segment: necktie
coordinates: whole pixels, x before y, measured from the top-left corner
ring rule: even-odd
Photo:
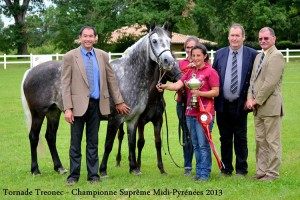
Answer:
[[[88,81],[89,86],[90,90],[90,93],[93,93],[94,89],[94,79],[93,64],[92,57],[91,59],[92,53],[90,52],[89,51],[86,55],[88,56],[87,67],[86,65],[86,70]]]
[[[238,84],[238,79],[237,64],[237,56],[238,52],[233,52],[234,56],[233,54],[232,64],[231,79],[231,85],[230,89],[233,94],[237,92]]]
[[[261,68],[261,65],[263,61],[264,57],[264,53],[263,53],[260,60],[259,64],[255,73],[254,80],[255,81]]]
[[[263,61],[264,57],[264,52],[261,57],[260,61],[256,70],[255,73],[254,77],[253,82],[255,81],[261,68],[261,65]],[[254,83],[252,86],[252,94],[254,94]]]

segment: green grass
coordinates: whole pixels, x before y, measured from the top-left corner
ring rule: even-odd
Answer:
[[[38,156],[39,166],[42,176],[33,176],[30,172],[30,148],[20,96],[20,85],[23,74],[29,65],[9,65],[5,71],[0,65],[0,132],[1,137],[0,148],[0,169],[1,173],[0,184],[0,199],[93,199],[93,195],[72,195],[72,190],[78,188],[82,191],[93,191],[97,192],[112,191],[118,195],[96,195],[96,198],[107,199],[174,199],[178,197],[172,190],[203,192],[203,195],[191,195],[181,196],[177,199],[267,199],[271,200],[278,199],[299,199],[300,195],[300,158],[299,149],[300,139],[299,135],[300,97],[300,62],[293,62],[286,65],[283,83],[283,92],[286,115],[283,119],[282,140],[283,151],[282,158],[282,165],[280,171],[280,179],[273,182],[262,182],[250,180],[250,176],[255,174],[255,144],[253,116],[249,114],[248,123],[249,173],[248,177],[240,179],[218,177],[219,169],[213,156],[213,167],[210,181],[197,183],[191,180],[192,177],[183,177],[183,169],[175,167],[167,152],[166,127],[163,128],[163,141],[164,151],[163,156],[164,166],[168,176],[161,175],[157,167],[155,146],[152,125],[148,124],[145,130],[146,143],[142,154],[142,176],[130,175],[127,157],[128,153],[127,138],[124,139],[122,152],[123,158],[120,169],[115,167],[115,160],[117,143],[116,141],[108,162],[108,169],[109,179],[103,179],[99,185],[91,185],[86,181],[85,146],[85,141],[83,141],[82,148],[83,157],[82,161],[81,178],[76,186],[71,188],[65,186],[67,175],[59,175],[53,169],[53,165],[44,135],[45,130],[44,126],[41,135],[41,144],[38,149]],[[178,142],[177,125],[177,118],[175,112],[174,92],[166,92],[170,147],[171,152],[176,162],[183,166],[182,148]],[[68,155],[70,134],[69,127],[62,117],[57,139],[57,146],[62,163],[68,170],[69,166],[69,159]],[[103,153],[106,126],[106,122],[101,122],[101,127],[99,139],[99,155],[101,160]],[[119,190],[132,191],[150,191],[151,195],[144,196],[140,195],[121,195]],[[5,195],[4,189],[8,189],[11,193],[15,191],[32,191],[33,195]],[[215,123],[213,131],[213,139],[219,152],[220,147],[218,130]],[[49,192],[63,191],[63,195],[37,195],[37,190]],[[171,192],[167,195],[153,195],[153,189]],[[207,195],[208,190],[217,195]]]

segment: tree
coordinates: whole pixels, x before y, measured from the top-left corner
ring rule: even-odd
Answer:
[[[27,54],[27,39],[28,41],[27,32],[27,28],[25,24],[25,19],[27,12],[32,13],[39,11],[44,8],[44,5],[43,0],[23,0],[23,5],[22,3],[21,5],[19,0],[4,0],[4,4],[0,4],[0,6],[1,10],[5,16],[14,18],[15,24],[10,26],[11,31],[12,35],[10,35],[10,39],[15,42],[12,43],[17,50],[17,54]]]

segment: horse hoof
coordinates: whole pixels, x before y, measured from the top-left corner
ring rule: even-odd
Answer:
[[[138,176],[142,175],[141,171],[139,170],[133,170],[134,175]]]
[[[41,172],[37,169],[38,170],[31,171],[32,174],[36,176],[41,175]]]
[[[164,171],[162,172],[161,173],[161,174],[167,176],[169,174]]]
[[[109,178],[109,177],[106,172],[100,172],[100,176],[103,178]]]
[[[63,168],[58,168],[59,175],[60,173],[62,175],[67,173],[69,171]]]

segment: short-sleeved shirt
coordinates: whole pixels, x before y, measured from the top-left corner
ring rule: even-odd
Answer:
[[[205,64],[201,69],[193,68],[192,68],[183,75],[180,80],[184,83],[190,80],[191,79],[193,74],[195,74],[197,79],[204,84],[203,85],[199,90],[202,91],[207,91],[211,90],[212,87],[219,87],[220,83],[219,82],[219,76],[216,70],[212,68],[211,64],[209,62],[205,62]],[[185,114],[188,116],[197,116],[199,113],[199,107],[196,108],[189,106],[191,99],[192,95],[190,91],[190,89],[186,88],[187,94],[187,104],[188,106]],[[209,98],[201,97],[201,100],[205,109],[211,100],[213,104],[213,102],[213,98]],[[212,103],[212,106],[210,112],[213,116],[215,114],[215,110],[213,105]]]
[[[183,73],[184,75],[190,68],[188,66],[190,63],[190,61],[186,58],[179,61],[179,67],[180,69]],[[177,97],[176,101],[179,102],[181,102],[182,96],[182,92],[183,91],[179,90],[177,92]]]

